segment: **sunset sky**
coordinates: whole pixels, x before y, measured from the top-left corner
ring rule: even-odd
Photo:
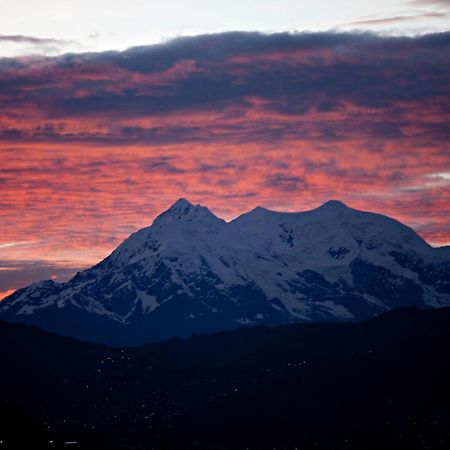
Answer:
[[[59,281],[107,256],[130,233],[148,224],[180,196],[207,206],[219,216],[228,220],[258,205],[277,210],[292,211],[311,209],[330,199],[339,199],[353,207],[387,214],[410,226],[433,245],[450,245],[450,2],[445,0],[308,2],[280,1],[229,1],[219,5],[208,1],[166,1],[162,7],[143,1],[41,1],[18,0],[13,4],[0,0],[0,104],[0,296],[36,281],[51,278]]]

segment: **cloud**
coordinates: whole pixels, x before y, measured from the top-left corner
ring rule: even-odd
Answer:
[[[34,243],[34,241],[21,241],[17,242],[10,242],[0,243],[0,249],[5,248],[15,247],[25,245],[29,245]]]
[[[373,19],[367,19],[349,22],[343,25],[350,26],[373,26],[386,25],[398,23],[407,22],[426,19],[448,19],[448,13],[440,12],[431,12],[429,13],[424,13],[413,15],[401,16],[397,16],[385,18]]]
[[[384,38],[369,34],[336,33],[292,34],[226,33],[222,34],[177,39],[164,45],[134,48],[127,51],[22,60],[6,59],[0,61],[0,96],[11,105],[3,114],[3,125],[0,129],[0,139],[12,142],[92,142],[116,145],[127,143],[169,143],[237,138],[277,139],[290,136],[294,139],[301,133],[306,136],[310,130],[293,125],[285,120],[286,116],[301,117],[313,113],[336,114],[352,107],[392,112],[406,104],[439,97],[444,99],[448,92],[448,77],[443,72],[448,65],[449,34],[445,33],[417,38]],[[382,123],[376,122],[380,130],[401,136],[401,123],[390,116]],[[342,124],[336,123],[323,126],[322,136],[337,140],[342,133]],[[268,127],[261,121],[252,121],[250,114],[265,114],[272,126]],[[215,135],[203,133],[205,121],[215,121]]]
[[[307,188],[304,178],[297,176],[290,176],[286,174],[282,173],[277,173],[269,176],[265,181],[265,186],[271,188],[275,187],[285,192],[290,191],[297,191]]]
[[[446,7],[450,7],[450,0],[410,0],[404,3],[406,4],[420,6],[435,6]]]
[[[0,35],[0,42],[7,42],[23,44],[42,45],[67,45],[69,42],[65,40],[46,38],[41,38],[32,36],[20,35]]]
[[[437,173],[429,174],[428,177],[436,180],[442,182],[450,182],[450,172],[441,172]]]
[[[8,295],[15,290],[33,283],[38,280],[51,279],[55,281],[66,281],[76,273],[81,268],[67,266],[67,262],[61,262],[51,263],[44,261],[39,261],[15,260],[9,261],[0,260],[0,301],[6,295]]]

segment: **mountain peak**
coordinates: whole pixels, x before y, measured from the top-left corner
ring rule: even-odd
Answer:
[[[186,209],[187,208],[193,207],[194,205],[186,199],[184,198],[179,198],[169,209],[169,211],[173,210],[177,210],[177,211]]]
[[[341,201],[332,199],[326,202],[322,205],[321,204],[320,208],[327,208],[340,209],[347,208],[349,207],[342,202]]]
[[[263,206],[258,205],[247,214],[252,214],[256,213],[261,214],[261,213],[272,212],[266,208],[262,207]]]
[[[167,223],[180,220],[184,222],[213,222],[217,221],[224,222],[209,211],[209,209],[199,204],[195,205],[184,198],[180,198],[167,210],[156,218],[154,223],[163,224],[167,224]]]

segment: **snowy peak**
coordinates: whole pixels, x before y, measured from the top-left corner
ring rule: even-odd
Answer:
[[[214,215],[209,209],[199,204],[195,205],[183,198],[180,198],[166,211],[157,217],[154,222],[154,225],[163,225],[177,221],[186,222],[197,222],[207,224],[215,222],[223,222],[223,220]]]
[[[180,198],[167,210],[174,213],[182,211],[187,210],[194,207],[194,205],[186,199],[184,198]]]
[[[233,222],[244,222],[254,220],[283,220],[283,218],[288,218],[288,220],[304,220],[304,216],[310,214],[314,214],[318,216],[325,214],[328,216],[333,214],[337,216],[342,213],[351,212],[361,212],[349,207],[339,200],[331,200],[316,208],[311,210],[296,212],[287,212],[271,210],[261,206],[256,207],[250,211],[236,218]]]
[[[190,202],[184,198],[180,198],[174,203],[165,211],[161,214],[155,219],[155,223],[159,221],[163,218],[166,220],[170,218],[171,219],[181,219],[187,216],[194,211],[196,207]]]
[[[346,205],[342,202],[338,200],[329,200],[319,207],[318,209],[336,209],[334,210],[343,209],[349,209],[347,205]]]

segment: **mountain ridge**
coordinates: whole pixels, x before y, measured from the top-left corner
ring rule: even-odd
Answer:
[[[338,200],[330,200],[318,208],[307,211],[283,213],[258,207],[228,222],[217,217],[207,208],[181,198],[166,211],[156,217],[151,226],[138,230],[121,243],[107,258],[90,268],[78,273],[66,283],[44,281],[16,291],[0,303],[0,318],[14,322],[31,323],[56,332],[108,344],[136,344],[178,336],[184,337],[197,332],[212,332],[247,325],[275,325],[294,322],[360,320],[389,309],[404,306],[438,307],[450,305],[450,260],[445,249],[433,248],[410,228],[387,216],[353,209]]]

